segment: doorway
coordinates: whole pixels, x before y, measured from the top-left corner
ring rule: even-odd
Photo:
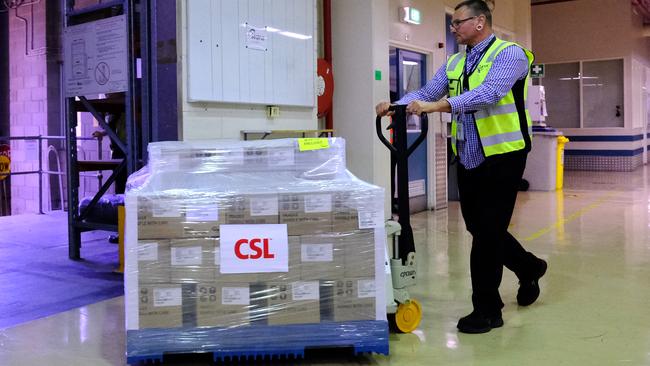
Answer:
[[[419,53],[390,46],[389,54],[390,60],[390,94],[391,102],[395,102],[408,93],[419,89],[426,84],[426,55]],[[409,200],[411,213],[421,212],[427,209],[427,184],[428,180],[427,171],[427,142],[425,139],[411,155],[408,160],[409,168]],[[421,132],[420,125],[420,116],[410,115],[407,120],[407,142],[409,146],[415,141]],[[393,199],[393,211],[396,207],[395,192],[395,169],[391,169],[391,176],[392,180],[391,191]]]

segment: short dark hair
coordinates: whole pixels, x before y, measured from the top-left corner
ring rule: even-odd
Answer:
[[[465,0],[458,4],[455,8],[456,11],[463,7],[466,7],[471,10],[472,14],[475,16],[484,15],[487,23],[490,27],[492,24],[492,17],[491,12],[487,4],[484,0]]]

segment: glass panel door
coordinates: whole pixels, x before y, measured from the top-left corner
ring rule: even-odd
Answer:
[[[389,51],[390,65],[391,102],[395,102],[409,92],[420,89],[426,82],[426,56],[412,51],[391,47]],[[426,139],[413,153],[409,158],[409,197],[411,213],[423,211],[427,209],[427,144]],[[416,140],[420,133],[420,117],[412,115],[407,118],[407,141],[409,146]],[[392,196],[395,197],[395,169],[392,168]]]

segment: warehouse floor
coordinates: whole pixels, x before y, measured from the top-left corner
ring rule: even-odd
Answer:
[[[424,317],[419,329],[410,334],[390,334],[390,356],[371,356],[355,357],[335,352],[316,353],[297,363],[307,365],[351,364],[398,365],[650,365],[650,227],[650,187],[647,168],[643,168],[631,173],[566,172],[564,192],[525,192],[520,194],[511,231],[528,249],[549,261],[549,273],[541,280],[542,294],[538,302],[527,308],[518,307],[515,298],[518,283],[512,273],[504,272],[501,293],[505,303],[503,327],[481,335],[459,334],[455,328],[457,319],[470,311],[469,253],[471,240],[464,227],[457,202],[450,202],[449,209],[418,214],[413,217],[419,264],[419,282],[411,294],[423,304]],[[0,330],[0,365],[120,365],[125,363],[125,345],[123,297],[120,296]],[[204,360],[179,359],[169,364],[206,364]],[[258,364],[287,364],[285,360]]]

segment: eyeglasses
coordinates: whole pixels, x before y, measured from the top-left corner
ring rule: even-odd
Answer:
[[[458,19],[451,22],[450,28],[456,29],[457,30],[463,23],[467,21],[479,17],[477,16],[472,16],[467,18],[458,20]]]

